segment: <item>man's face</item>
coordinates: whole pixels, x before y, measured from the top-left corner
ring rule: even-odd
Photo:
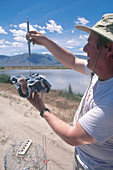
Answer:
[[[93,32],[92,32],[89,37],[88,40],[88,42],[84,47],[83,51],[87,53],[87,57],[89,57],[88,61],[88,65],[87,65],[89,69],[91,69],[93,72],[95,60],[99,50],[97,47],[97,35]]]

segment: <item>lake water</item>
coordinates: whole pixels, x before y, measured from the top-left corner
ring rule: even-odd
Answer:
[[[87,87],[90,80],[90,77],[77,72],[73,70],[67,69],[62,70],[56,69],[49,69],[45,70],[31,70],[31,73],[37,73],[42,75],[46,76],[46,78],[52,86],[52,89],[61,89],[65,90],[68,89],[69,84],[71,85],[73,92],[78,93],[79,93],[83,94]],[[30,71],[28,70],[17,70],[13,69],[15,70],[8,70],[0,71],[0,74],[4,74],[3,73],[7,74],[11,76],[19,74],[27,75],[30,74]]]

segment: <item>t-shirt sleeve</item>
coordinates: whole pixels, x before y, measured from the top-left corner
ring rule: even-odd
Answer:
[[[85,114],[86,115],[83,115],[79,121],[79,122],[86,132],[90,135],[100,143],[102,143],[106,141],[108,139],[113,136],[113,108],[112,104],[109,103],[105,105],[104,104],[99,106],[96,106]]]

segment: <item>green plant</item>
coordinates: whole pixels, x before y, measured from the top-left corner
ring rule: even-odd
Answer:
[[[4,69],[4,67],[0,67],[0,69]]]
[[[58,91],[58,95],[66,98],[70,100],[76,101],[80,102],[80,101],[82,97],[82,95],[80,93],[76,94],[74,93],[72,89],[71,84],[69,84],[68,89],[67,91],[60,90]]]
[[[0,82],[3,83],[11,83],[10,76],[6,74],[0,74]]]

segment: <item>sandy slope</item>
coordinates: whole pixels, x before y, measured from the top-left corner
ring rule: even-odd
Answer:
[[[45,120],[40,117],[38,111],[31,106],[27,100],[20,97],[16,95],[12,95],[11,93],[7,92],[0,92],[0,170],[4,169],[3,163],[3,159],[5,151],[16,141],[24,141],[29,138],[43,146],[43,142],[45,141],[45,143],[44,147],[47,154],[47,159],[49,159],[48,166],[48,170],[71,170],[72,168],[73,155],[74,147],[70,146],[67,144],[61,139],[56,135],[46,122]],[[49,108],[52,109],[51,106],[48,105]]]

